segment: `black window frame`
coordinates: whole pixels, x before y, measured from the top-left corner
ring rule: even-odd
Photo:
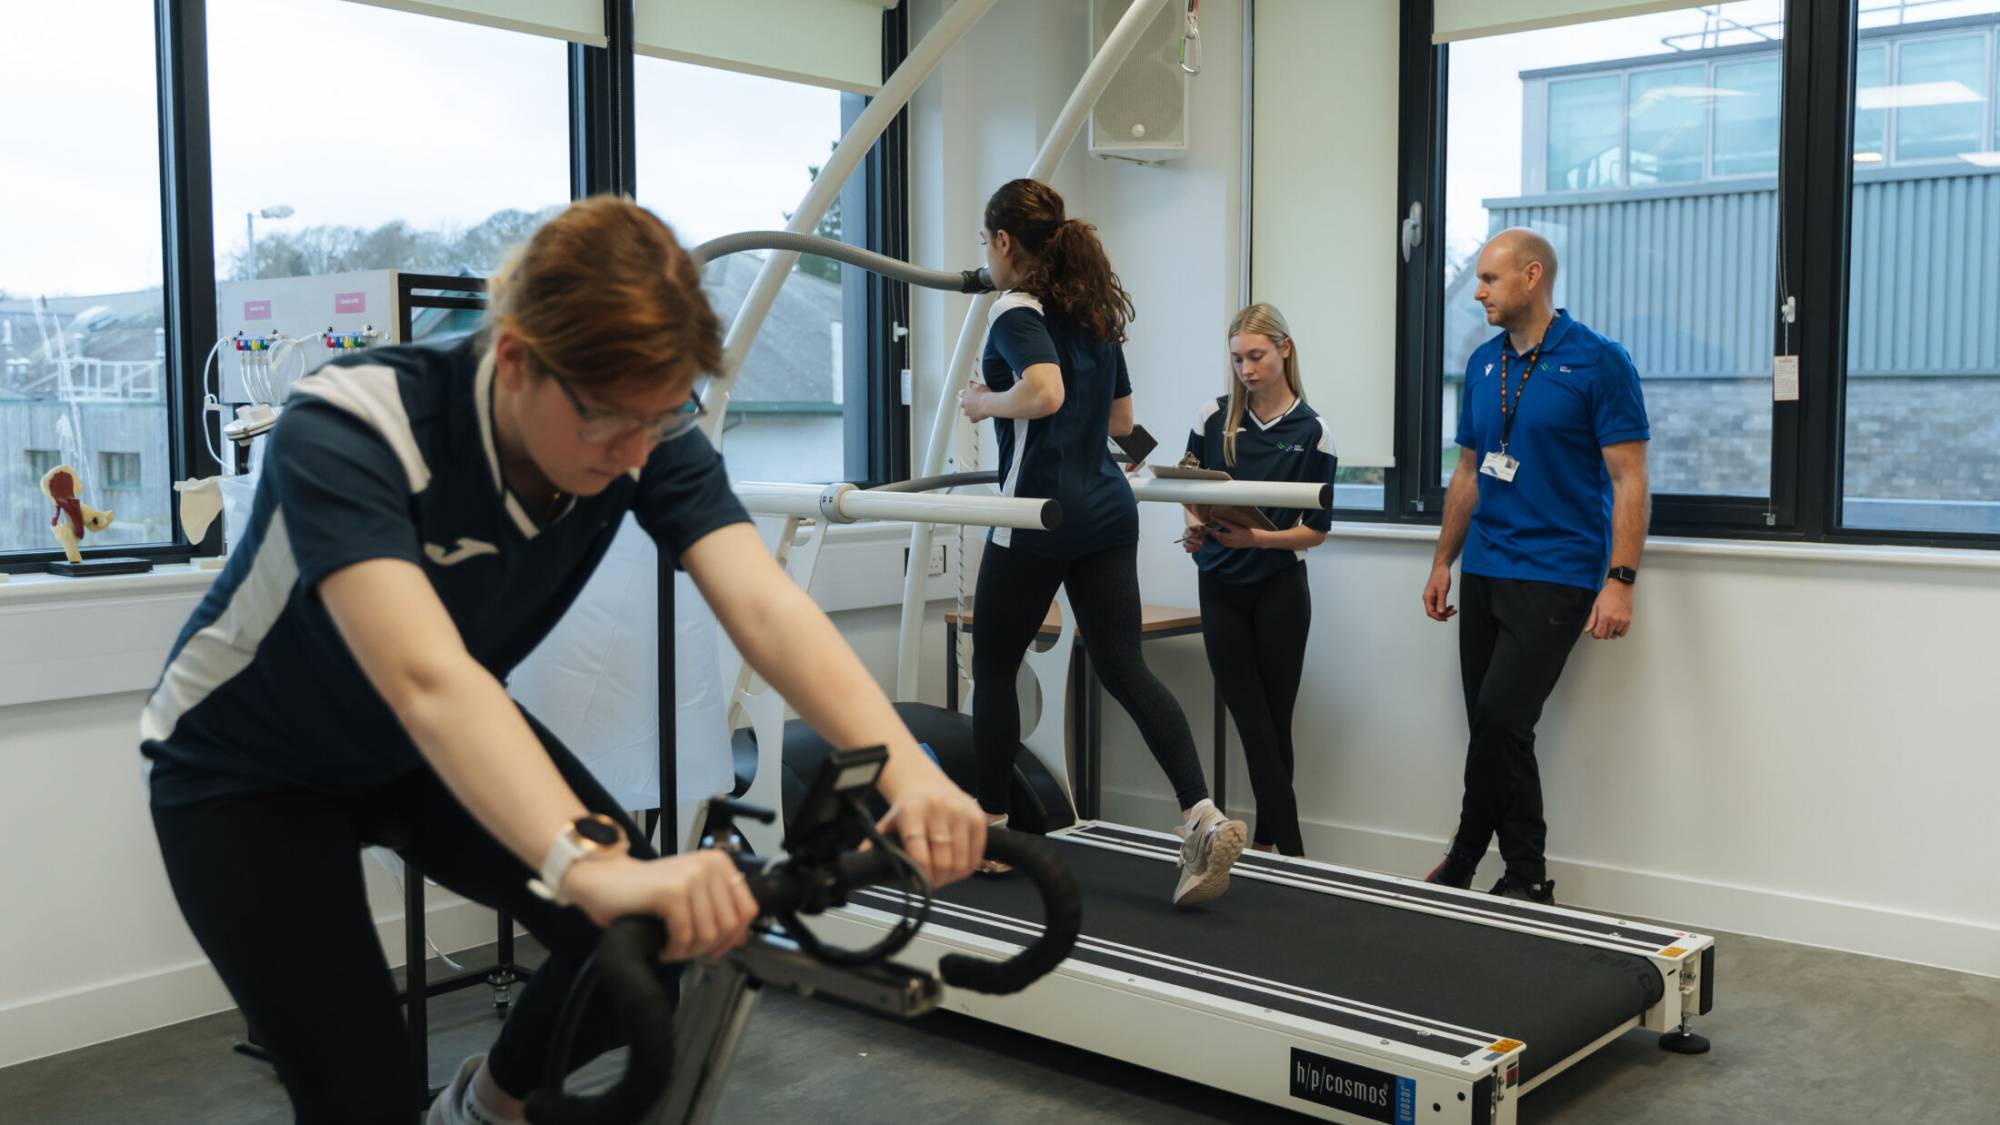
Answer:
[[[162,288],[167,376],[169,481],[211,475],[219,471],[204,439],[202,365],[217,334],[206,0],[153,0],[162,236]],[[902,402],[900,372],[907,362],[902,326],[908,322],[906,287],[851,269],[844,271],[843,315],[865,329],[845,333],[846,471],[852,479],[903,480],[909,472],[909,410]],[[605,0],[606,47],[569,46],[571,197],[635,193],[634,0]],[[843,213],[861,218],[849,239],[885,254],[907,256],[907,108],[895,121],[844,190]],[[168,564],[220,552],[219,522],[199,544],[186,541],[170,499],[173,542],[139,545],[83,545],[83,557],[137,556]],[[907,5],[883,13],[883,71],[885,76],[903,61],[909,42]],[[64,555],[52,547],[0,552],[0,573],[38,572]],[[843,100],[844,123],[850,123],[866,99],[850,94]]]
[[[1918,547],[2000,549],[2000,534],[1848,527],[1841,519],[1852,201],[1851,149],[1859,31],[1854,4],[1786,0],[1781,69],[1779,283],[1770,297],[1774,341],[1786,339],[1782,300],[1793,297],[1798,311],[1788,335],[1801,368],[1799,401],[1773,403],[1770,498],[1667,494],[1653,496],[1652,535]],[[1387,472],[1383,512],[1342,511],[1343,520],[1438,524],[1449,479],[1442,426],[1445,146],[1449,47],[1432,43],[1433,0],[1401,0],[1398,217],[1421,205],[1422,243],[1407,263],[1398,263],[1397,320],[1396,466]]]

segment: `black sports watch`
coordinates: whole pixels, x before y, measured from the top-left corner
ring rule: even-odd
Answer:
[[[1636,583],[1637,573],[1636,569],[1631,567],[1611,567],[1606,575],[1608,579],[1615,580],[1630,586]]]

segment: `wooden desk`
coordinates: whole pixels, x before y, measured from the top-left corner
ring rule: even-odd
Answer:
[[[1076,705],[1071,724],[1078,766],[1072,784],[1078,818],[1088,820],[1101,816],[1101,775],[1103,692],[1101,682],[1088,658],[1084,636],[1079,632],[1070,667],[1070,694]],[[1198,609],[1146,604],[1141,607],[1141,641],[1198,634],[1203,630]],[[1211,788],[1216,807],[1225,809],[1227,710],[1218,684],[1213,690],[1214,740]],[[974,612],[969,610],[962,617],[957,611],[947,611],[947,707],[955,712],[959,705],[958,632],[974,622]],[[1061,628],[1061,607],[1052,603],[1037,638],[1053,638]]]

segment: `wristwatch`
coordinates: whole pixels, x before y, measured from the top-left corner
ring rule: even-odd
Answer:
[[[603,814],[590,814],[576,819],[563,827],[552,843],[541,865],[538,878],[529,880],[528,887],[537,896],[561,906],[571,905],[560,890],[564,876],[573,863],[583,860],[623,854],[627,846],[625,833],[615,820]]]
[[[1611,580],[1615,580],[1630,586],[1635,584],[1637,576],[1637,569],[1630,567],[1611,567],[1606,577]]]

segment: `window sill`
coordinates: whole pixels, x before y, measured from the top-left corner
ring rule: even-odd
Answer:
[[[74,578],[43,574],[14,575],[0,586],[0,707],[148,690],[156,682],[172,643],[219,571],[172,563],[143,574]]]
[[[189,564],[165,564],[145,573],[76,578],[44,573],[17,574],[0,577],[0,610],[26,605],[60,604],[67,605],[113,601],[135,596],[169,593],[204,592],[220,573],[219,569],[202,569]]]
[[[2000,571],[2000,552],[1994,551],[1864,545],[1655,537],[1647,539],[1646,556],[1695,557],[1793,561],[1835,564],[1871,565]],[[1439,528],[1429,525],[1335,522],[1329,536],[1337,539],[1436,542]]]

